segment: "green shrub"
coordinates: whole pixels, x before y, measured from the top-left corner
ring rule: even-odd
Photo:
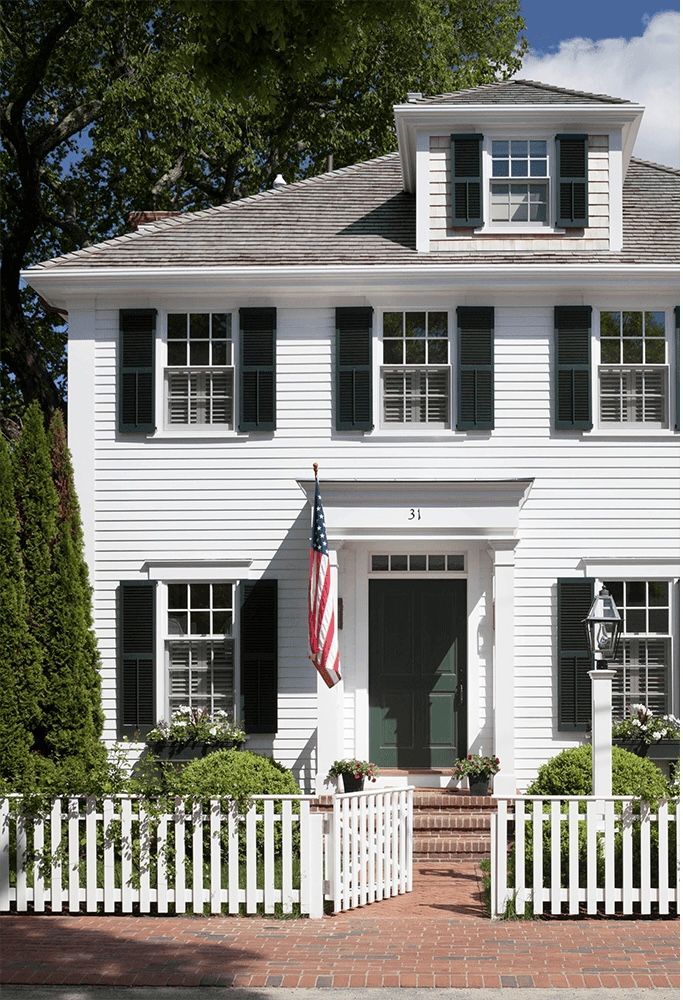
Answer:
[[[292,773],[271,759],[248,751],[224,750],[209,754],[204,758],[192,761],[179,773],[177,785],[179,794],[204,799],[224,797],[234,800],[240,813],[245,811],[253,795],[300,795],[301,791]]]
[[[528,795],[592,795],[592,749],[589,744],[563,751],[540,768],[536,779],[527,790]],[[612,748],[612,770],[613,796],[635,796],[650,802],[656,802],[668,796],[669,786],[663,774],[653,762],[617,747]]]

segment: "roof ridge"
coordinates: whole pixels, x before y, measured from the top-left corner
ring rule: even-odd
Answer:
[[[46,268],[65,260],[71,260],[98,250],[147,236],[154,232],[177,227],[189,221],[198,219],[271,197],[281,196],[288,191],[318,182],[347,174],[365,166],[398,157],[399,153],[395,151],[319,174],[293,182],[277,190],[272,188],[219,205],[188,212],[183,212],[174,216],[150,222],[140,226],[135,230],[62,254],[33,266]]]
[[[606,94],[583,91],[525,78],[515,77],[454,91],[450,91],[439,94],[424,96],[415,103],[425,103],[449,96],[459,96],[485,90],[489,90],[503,86],[521,84],[556,93],[565,94],[581,97],[588,97],[611,103],[633,103],[623,98],[617,98]]]
[[[631,156],[631,162],[637,163],[656,169],[679,176],[680,174],[680,168],[678,168],[663,164],[653,161],[649,161],[639,157]]]

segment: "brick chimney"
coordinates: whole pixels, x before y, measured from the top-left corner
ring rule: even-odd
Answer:
[[[141,226],[154,222],[180,215],[182,213],[178,211],[166,211],[145,210],[130,212],[128,216],[128,224],[131,231],[135,231]]]

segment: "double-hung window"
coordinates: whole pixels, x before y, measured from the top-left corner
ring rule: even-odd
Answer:
[[[547,141],[538,139],[493,139],[491,146],[490,218],[492,224],[549,225],[549,161]]]
[[[616,719],[628,718],[633,704],[644,704],[658,715],[667,714],[671,709],[672,656],[671,584],[664,580],[639,580],[635,581],[605,581],[605,585],[612,596],[622,618],[623,634],[619,645],[617,662],[610,664],[617,670],[613,688],[613,712]]]
[[[234,371],[231,315],[226,313],[169,313],[167,321],[167,365],[165,375],[167,425],[172,426],[207,424],[232,429],[234,424]]]
[[[437,427],[450,427],[450,396],[451,376],[448,329],[448,316],[447,312],[417,311],[411,312],[387,312],[383,313],[381,382],[382,392],[382,421],[384,425],[428,424]]]
[[[667,395],[668,369],[664,311],[624,311],[620,312],[600,312],[600,346],[599,387],[600,421],[604,424],[650,425],[664,428],[668,426],[668,406]]]
[[[235,657],[233,621],[234,593],[233,584],[225,582],[205,583],[172,583],[168,584],[167,603],[166,656],[168,703],[169,713],[184,705],[213,712],[219,708],[231,714],[234,710],[234,661]]]

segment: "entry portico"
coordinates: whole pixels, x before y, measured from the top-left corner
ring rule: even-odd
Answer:
[[[443,772],[457,756],[470,752],[494,753],[501,758],[501,770],[494,782],[497,795],[515,792],[514,749],[514,564],[520,513],[534,481],[527,479],[457,481],[365,480],[321,480],[335,585],[339,599],[342,681],[333,691],[318,683],[318,786],[321,790],[331,761],[344,756],[379,757],[384,773],[398,767],[417,784],[443,784],[449,779]],[[311,501],[313,480],[298,483]]]

